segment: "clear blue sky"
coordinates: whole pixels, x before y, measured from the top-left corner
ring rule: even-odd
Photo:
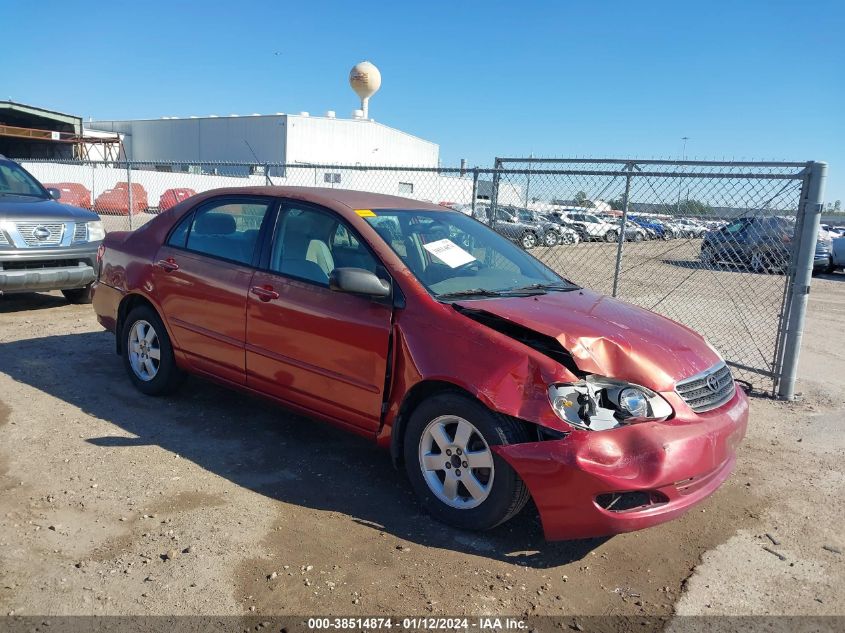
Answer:
[[[495,155],[678,157],[684,136],[689,136],[688,157],[708,158],[826,160],[831,164],[827,200],[845,199],[845,0],[652,1],[444,2],[177,2],[44,2],[36,4],[5,0],[0,28],[6,58],[0,78],[0,97],[100,119],[308,110],[316,114],[332,109],[347,117],[357,102],[346,81],[351,65],[366,58],[380,67],[384,85],[371,102],[371,117],[440,144],[443,164],[454,165],[461,158],[486,167]]]

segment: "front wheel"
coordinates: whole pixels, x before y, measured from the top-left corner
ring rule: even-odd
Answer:
[[[517,474],[504,460],[491,450],[492,446],[526,442],[528,438],[524,427],[516,421],[496,415],[477,402],[457,393],[444,393],[430,398],[418,406],[411,416],[404,439],[404,462],[412,487],[427,511],[440,521],[462,529],[483,530],[492,528],[515,516],[530,498],[527,488]]]
[[[65,289],[61,291],[68,302],[72,304],[88,304],[92,303],[93,295],[93,284],[90,284],[82,288],[70,289]]]
[[[130,379],[136,388],[146,395],[157,396],[169,394],[176,390],[184,379],[184,373],[177,367],[168,334],[160,318],[153,308],[143,305],[132,310],[123,324],[122,332],[124,365]]]
[[[543,238],[543,242],[546,247],[552,247],[557,245],[560,240],[557,234],[553,231],[548,231]]]
[[[614,242],[617,240],[618,236],[619,235],[617,231],[613,230],[608,230],[604,236],[604,240],[609,243]]]
[[[532,249],[537,246],[538,242],[537,236],[531,232],[526,232],[521,239],[521,244],[523,248],[527,250]]]

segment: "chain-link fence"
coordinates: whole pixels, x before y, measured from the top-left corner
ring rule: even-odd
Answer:
[[[774,390],[784,371],[788,307],[792,302],[790,280],[796,276],[803,195],[806,199],[811,164],[688,161],[502,158],[490,169],[383,167],[225,163],[182,164],[170,163],[21,162],[43,183],[62,189],[63,201],[96,210],[103,217],[107,230],[129,230],[195,193],[226,186],[273,185],[344,188],[392,194],[442,204],[470,214],[526,248],[556,271],[580,284],[668,316],[705,335],[732,365],[737,376]],[[825,267],[824,238],[817,239],[816,263]]]

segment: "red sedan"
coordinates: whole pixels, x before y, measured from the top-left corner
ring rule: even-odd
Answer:
[[[719,354],[700,335],[664,317],[576,286],[473,218],[442,207],[397,197],[334,189],[259,187],[213,190],[182,202],[133,232],[109,232],[101,250],[94,305],[100,323],[114,334],[130,380],[143,394],[162,395],[177,389],[187,371],[257,395],[366,436],[388,449],[404,468],[422,504],[438,519],[461,528],[487,529],[510,519],[533,497],[549,540],[595,536],[640,529],[674,518],[709,495],[729,476],[747,421],[748,403]]]

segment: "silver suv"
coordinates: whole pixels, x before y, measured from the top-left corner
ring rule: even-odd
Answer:
[[[97,213],[58,203],[61,193],[55,189],[46,189],[30,174],[18,164],[0,155],[0,295],[7,293],[60,290],[70,303],[91,303],[91,285],[95,278],[97,251],[104,236],[103,226]]]

